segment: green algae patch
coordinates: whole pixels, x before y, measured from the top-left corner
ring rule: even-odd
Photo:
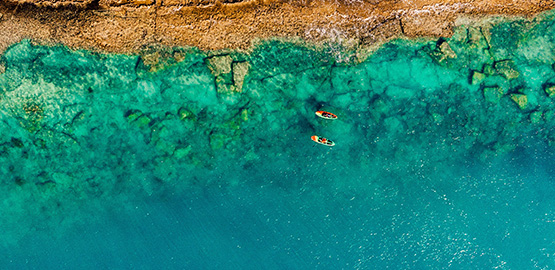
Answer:
[[[28,41],[15,44],[6,51],[1,60],[5,70],[0,76],[0,104],[1,120],[0,152],[2,193],[13,208],[2,213],[13,217],[0,222],[0,226],[21,222],[27,215],[48,216],[48,210],[59,215],[78,211],[81,204],[91,200],[140,193],[150,195],[173,189],[206,185],[227,185],[238,181],[235,172],[247,169],[252,176],[273,175],[276,181],[271,184],[284,189],[294,189],[304,185],[328,185],[319,182],[295,183],[297,175],[336,173],[335,168],[375,172],[376,177],[389,178],[393,173],[399,180],[412,173],[425,174],[444,164],[463,165],[468,159],[485,162],[492,158],[518,149],[527,139],[552,143],[555,137],[555,119],[554,20],[549,14],[532,21],[501,22],[487,27],[458,27],[452,37],[435,40],[394,40],[363,59],[356,57],[357,52],[345,52],[334,46],[310,46],[275,40],[260,43],[249,54],[233,52],[204,52],[193,49],[148,50],[140,55],[110,55],[70,50],[64,47],[35,46]],[[309,140],[312,135],[324,136],[336,142],[336,147],[325,149]],[[339,116],[337,120],[329,121],[315,117],[316,110],[327,110]],[[206,174],[221,175],[215,183],[205,178]],[[31,228],[37,224],[22,223]],[[333,159],[333,166],[324,165]],[[329,183],[340,187],[344,183]]]

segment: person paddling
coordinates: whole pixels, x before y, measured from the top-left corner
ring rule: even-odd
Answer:
[[[310,137],[312,138],[311,139],[317,143],[328,146],[334,146],[335,144],[334,142],[326,138],[317,136],[318,135],[314,135]],[[335,114],[325,111],[316,111],[315,113],[318,117],[326,119],[331,120],[337,119],[337,116]]]
[[[315,114],[319,117],[326,119],[333,120],[337,119],[337,116],[335,114],[325,111],[316,111]]]

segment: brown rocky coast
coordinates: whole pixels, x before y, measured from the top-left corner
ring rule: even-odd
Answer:
[[[70,47],[112,52],[133,53],[156,45],[179,46],[195,46],[206,50],[235,49],[247,49],[257,40],[275,37],[282,37],[313,41],[349,41],[357,46],[375,44],[393,37],[450,36],[453,28],[463,18],[480,18],[486,16],[533,16],[540,12],[555,8],[555,1],[537,0],[315,0],[280,1],[276,0],[76,0],[0,0],[0,53],[10,45],[24,39],[31,39],[37,42],[51,44],[61,43]]]

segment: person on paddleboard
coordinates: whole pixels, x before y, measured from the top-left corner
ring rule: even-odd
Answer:
[[[330,119],[331,120],[337,119],[337,116],[335,114],[325,111],[316,111],[315,114],[319,117],[326,119]]]
[[[330,147],[335,145],[336,144],[332,141],[326,138],[317,136],[318,135],[314,135],[310,138],[315,142],[323,145],[330,146]]]

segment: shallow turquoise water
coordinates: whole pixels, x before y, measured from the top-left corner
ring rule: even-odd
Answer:
[[[266,41],[248,54],[177,49],[150,50],[139,56],[107,55],[58,47],[35,46],[27,40],[14,45],[1,58],[6,70],[0,77],[0,173],[1,177],[0,262],[7,269],[99,269],[151,269],[155,267],[183,269],[432,269],[448,267],[459,269],[525,269],[554,267],[555,245],[554,153],[555,123],[555,21],[553,11],[530,21],[501,22],[480,27],[460,27],[451,39],[390,42],[366,58],[335,43],[316,47],[279,41]],[[331,149],[311,142],[311,134],[333,139],[337,145]],[[316,118],[314,111],[321,109],[336,113],[340,119],[332,121]]]

